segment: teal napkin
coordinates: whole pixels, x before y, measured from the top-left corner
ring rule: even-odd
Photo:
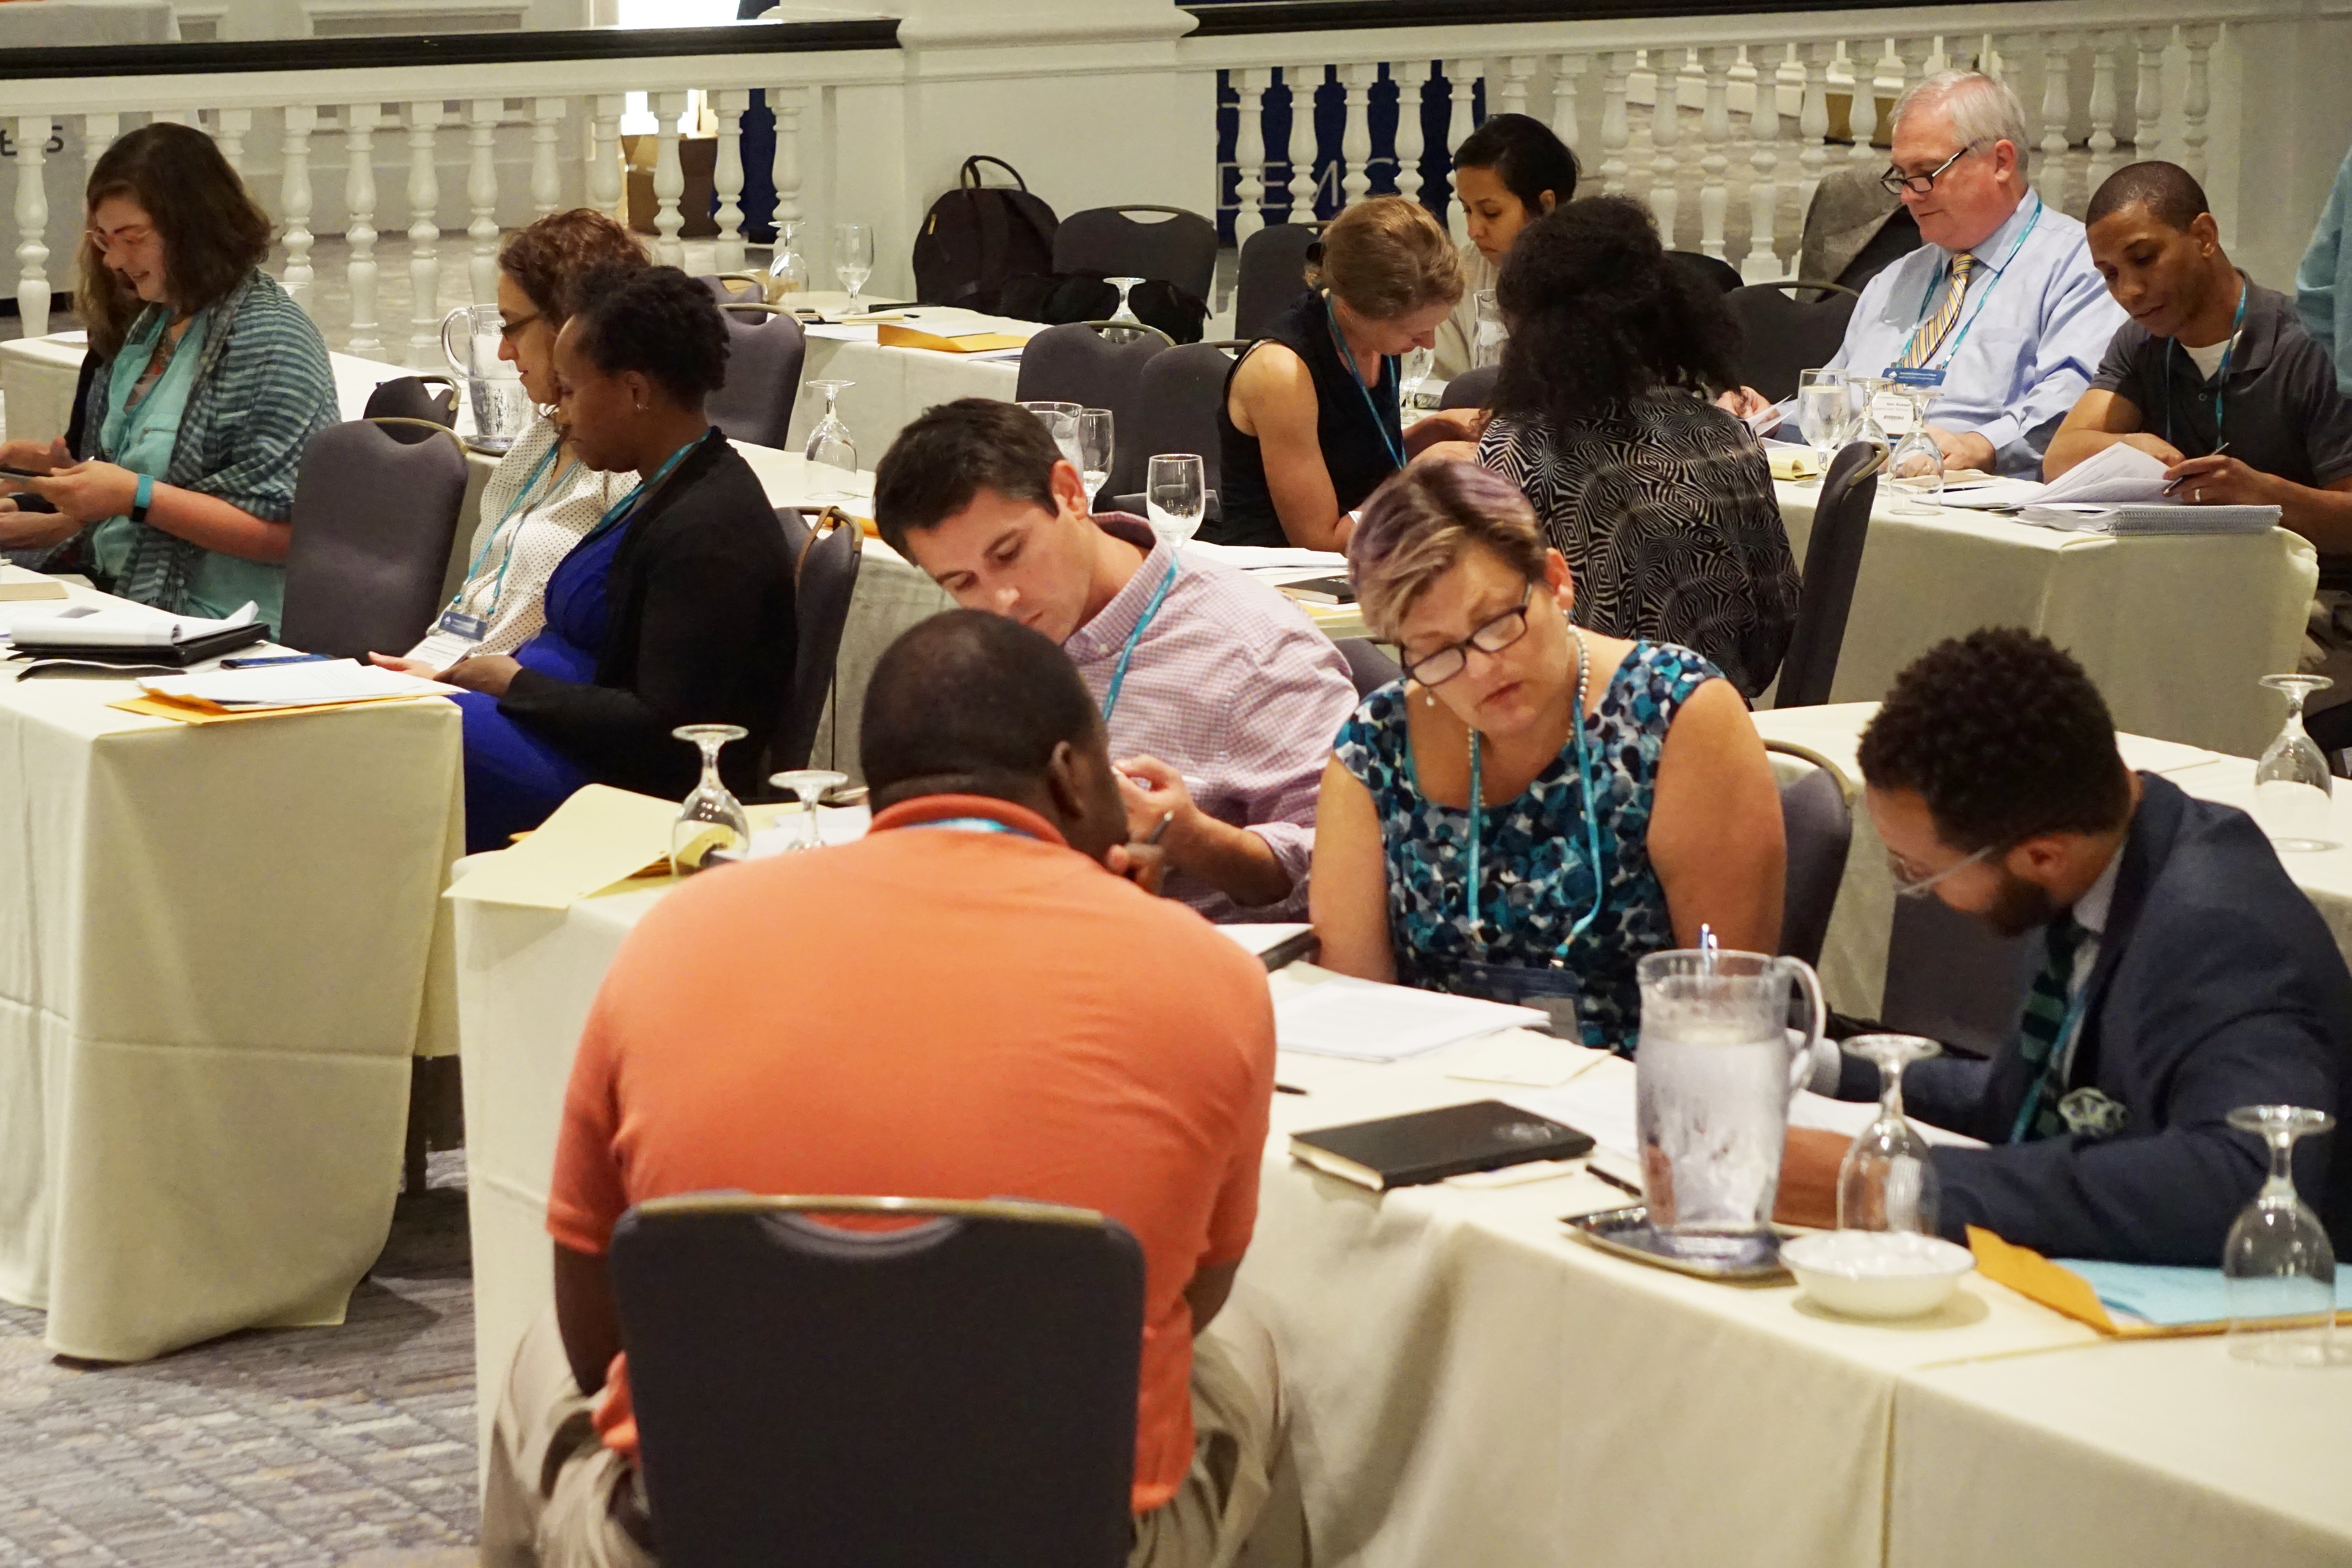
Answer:
[[[2225,1278],[2220,1270],[2134,1264],[2070,1259],[2053,1260],[2089,1281],[2104,1303],[2163,1327],[2224,1322],[2230,1317]],[[2352,1269],[2339,1265],[2336,1281],[2338,1311],[2352,1311]]]

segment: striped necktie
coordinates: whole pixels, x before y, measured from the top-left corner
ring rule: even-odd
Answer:
[[[2012,1143],[2052,1136],[2067,1130],[2057,1105],[2064,1092],[2058,1063],[2051,1060],[2061,1045],[2077,952],[2089,932],[2067,912],[2055,916],[2047,927],[2044,959],[2027,995],[2019,1030],[2021,1060],[2033,1077],[2027,1108],[2013,1125]]]
[[[1978,259],[1969,253],[1955,255],[1940,301],[1931,317],[1916,325],[1897,363],[1897,368],[1915,368],[1928,363],[1958,320],[1964,301],[1967,281]]]

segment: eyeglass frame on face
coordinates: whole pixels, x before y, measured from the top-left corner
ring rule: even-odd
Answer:
[[[544,312],[534,311],[517,319],[508,319],[501,312],[499,334],[501,339],[510,343],[516,340],[518,335],[523,329],[544,320]]]
[[[1967,143],[1927,174],[1906,174],[1891,163],[1880,177],[1880,184],[1891,193],[1899,196],[1907,190],[1912,194],[1923,196],[1932,193],[1936,182],[1965,155],[1985,145],[1982,141]]]
[[[2006,845],[1988,844],[1942,870],[1922,876],[1914,875],[1906,860],[1890,847],[1886,851],[1887,868],[1896,896],[1906,898],[1924,898],[1940,883],[1969,866],[1984,862],[1998,852],[2005,852]]]
[[[157,230],[152,222],[126,225],[111,234],[94,225],[86,227],[85,233],[96,245],[101,256],[110,256],[120,248],[126,248],[145,244],[156,237]]]
[[[1435,650],[1422,658],[1403,665],[1403,674],[1428,690],[1455,678],[1468,668],[1468,654],[1473,649],[1492,655],[1502,653],[1524,638],[1528,630],[1528,618],[1538,584],[1530,580],[1520,604],[1476,626],[1467,637]],[[1444,674],[1433,676],[1423,672],[1451,654],[1460,662]],[[1515,620],[1518,628],[1498,642],[1486,641],[1489,634]]]

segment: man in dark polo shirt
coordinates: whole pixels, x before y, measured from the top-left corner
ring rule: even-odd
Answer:
[[[2111,444],[2125,442],[2163,459],[2183,498],[2194,504],[2275,504],[2284,526],[2310,539],[2324,556],[2352,558],[2352,403],[2340,392],[2328,353],[2302,327],[2291,298],[2246,279],[2224,255],[2201,187],[2185,170],[2168,162],[2145,161],[2116,172],[2095,193],[2086,215],[2090,253],[2111,294],[2131,317],[2116,333],[2098,371],[2048,446],[2042,472],[2053,478]]]

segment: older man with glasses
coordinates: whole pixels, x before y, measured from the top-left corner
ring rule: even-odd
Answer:
[[[2111,300],[2090,257],[2084,227],[2031,189],[2024,111],[2009,87],[1977,72],[1947,70],[1907,91],[1893,112],[1891,165],[1883,178],[1914,216],[1925,244],[1866,284],[1831,367],[1864,376],[1895,376],[1938,389],[1927,424],[1949,467],[2036,476],[2047,442],[2087,386],[2125,313]],[[1763,400],[1742,388],[1740,413],[1760,409]]]

